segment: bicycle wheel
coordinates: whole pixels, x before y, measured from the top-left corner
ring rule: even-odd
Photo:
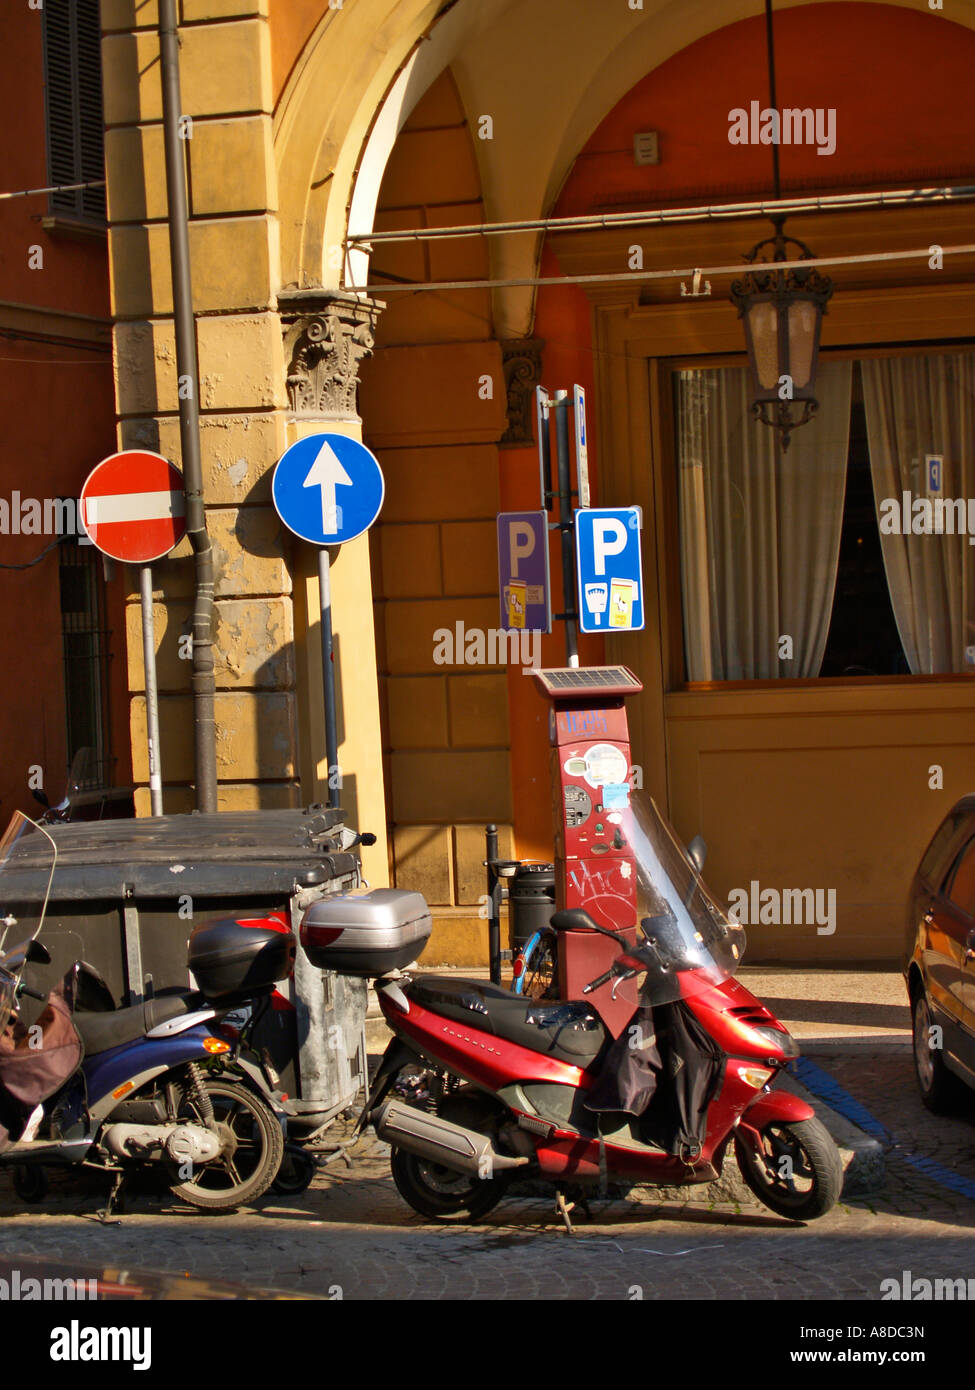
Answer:
[[[539,932],[525,945],[524,968],[521,977],[522,988],[517,992],[531,998],[542,998],[555,996],[558,988],[557,938],[555,933],[549,930]]]
[[[541,933],[537,931],[526,941],[516,955],[513,964],[512,993],[519,994],[524,993],[525,973],[532,954],[539,940]]]

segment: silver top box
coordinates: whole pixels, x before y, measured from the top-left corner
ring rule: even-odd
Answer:
[[[375,977],[403,967],[418,957],[430,935],[432,920],[428,905],[420,893],[398,889],[382,888],[329,896],[313,904],[303,916],[299,933],[301,944],[313,965],[338,973],[364,977]]]

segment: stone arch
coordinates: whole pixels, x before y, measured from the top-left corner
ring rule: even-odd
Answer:
[[[484,0],[358,0],[353,8],[326,12],[305,46],[278,103],[273,122],[281,196],[281,284],[340,288],[345,278],[345,264],[327,256],[327,247],[343,244],[355,190],[359,185],[359,208],[373,207],[382,173],[396,136],[418,100],[454,55],[485,23]],[[495,0],[489,11],[495,18],[516,0]]]
[[[364,257],[355,257],[351,266],[325,249],[342,246],[353,213],[357,232],[366,231],[383,170],[399,130],[418,100],[445,67],[450,66],[471,123],[482,114],[495,114],[495,139],[476,142],[487,220],[538,218],[550,212],[580,150],[616,102],[642,78],[698,39],[763,11],[761,0],[711,0],[690,8],[681,0],[643,0],[642,8],[593,6],[590,0],[568,0],[522,7],[514,0],[357,0],[357,5],[325,13],[304,48],[278,104],[274,122],[281,202],[281,284],[302,287],[363,283]],[[529,277],[538,265],[542,238],[528,235],[491,240],[491,274],[496,279]],[[529,287],[495,293],[495,315],[501,336],[518,337],[530,331],[535,294]],[[780,0],[776,11],[806,7],[814,24],[816,9],[835,0]],[[860,0],[865,4],[892,4],[916,10],[915,0]],[[966,12],[957,22],[975,26],[975,15]]]

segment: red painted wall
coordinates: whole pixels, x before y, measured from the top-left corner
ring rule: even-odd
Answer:
[[[975,33],[921,4],[915,9],[866,3],[828,3],[782,10],[774,16],[778,108],[833,108],[836,112],[836,151],[822,156],[809,146],[779,146],[782,186],[784,191],[905,186],[919,182],[967,178],[975,161],[975,109],[969,96],[975,63]],[[659,206],[707,197],[740,198],[771,195],[771,146],[730,144],[728,112],[756,101],[769,106],[764,17],[754,17],[716,31],[677,54],[648,75],[612,109],[580,153],[552,212],[557,215],[574,215],[612,206]],[[648,129],[659,132],[660,164],[638,168],[633,164],[632,135]]]
[[[774,15],[778,106],[836,109],[836,153],[818,156],[814,147],[780,146],[782,190],[887,188],[971,178],[975,161],[975,107],[969,97],[975,62],[975,33],[931,11],[861,3],[831,3],[790,9]],[[551,215],[565,216],[617,209],[771,196],[771,146],[730,145],[728,112],[756,101],[769,105],[764,17],[729,25],[690,46],[647,75],[610,111],[576,159]],[[552,846],[546,706],[529,678],[509,673],[512,773],[517,851],[520,857],[550,859]],[[594,374],[590,305],[581,288],[540,287],[533,335],[544,340],[542,382],[550,389],[583,383],[592,402]],[[530,509],[538,506],[537,457],[533,450],[508,450],[501,454],[501,496],[504,509]],[[660,164],[639,168],[633,161],[633,134],[647,130],[659,131]],[[591,404],[589,446],[594,504],[625,504],[626,498],[600,498],[598,476],[599,440]],[[543,644],[543,665],[565,664],[560,623]],[[600,639],[580,648],[583,665],[603,660]],[[562,595],[557,542],[552,543],[553,592]],[[554,254],[544,249],[539,276],[559,274]],[[736,258],[742,250],[729,225],[728,254]]]
[[[0,404],[4,426],[0,447],[0,495],[9,501],[15,489],[25,497],[76,496],[91,466],[115,449],[114,390],[111,353],[90,351],[67,342],[13,338],[0,331]],[[27,788],[27,767],[40,763],[52,801],[63,794],[65,767],[65,710],[57,547],[28,570],[0,569],[0,641],[5,677],[0,704],[0,830],[14,809],[38,810]],[[8,303],[45,306],[69,312],[108,317],[110,306],[106,241],[73,241],[43,231],[39,218],[48,212],[46,196],[0,201],[0,299]],[[17,191],[47,184],[40,12],[25,5],[5,4],[0,22],[3,81],[0,85],[0,127],[4,132],[0,162],[0,191]],[[120,577],[109,588],[109,618],[112,629],[113,747],[118,759],[115,781],[125,784],[130,778],[125,692],[124,618]],[[0,535],[0,565],[19,565],[36,557],[51,540],[50,535]],[[41,246],[44,268],[32,270],[28,264],[30,246]],[[9,311],[0,311],[0,326],[9,323]]]

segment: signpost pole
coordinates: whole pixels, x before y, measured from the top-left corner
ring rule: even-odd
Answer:
[[[569,436],[569,419],[570,399],[568,391],[560,390],[555,395],[557,454],[559,509],[559,527],[561,534],[562,571],[566,653],[568,667],[579,666],[577,638],[575,566],[575,549],[573,541]]]
[[[332,623],[331,618],[330,573],[330,557],[327,547],[320,547],[318,554],[321,647],[322,657],[324,708],[328,792],[327,803],[329,807],[337,807],[339,803],[339,787],[333,785],[333,773],[338,767],[338,751]]]
[[[535,394],[536,400],[536,424],[538,439],[541,505],[546,511],[551,512],[553,508],[549,426],[549,413],[551,402],[544,387],[537,385]]]
[[[289,447],[277,462],[272,482],[272,500],[280,519],[295,535],[317,546],[328,794],[327,803],[331,809],[339,806],[338,767],[338,748],[330,584],[330,559],[328,546],[341,544],[366,533],[380,512],[386,489],[379,463],[365,446],[347,435],[323,432],[304,436]]]
[[[150,801],[152,817],[163,815],[158,700],[155,651],[152,576],[151,565],[141,565],[140,570],[140,587],[146,698]]]
[[[488,897],[488,936],[490,979],[493,984],[500,985],[501,981],[500,906],[501,894],[500,889],[501,879],[497,871],[498,849],[498,833],[496,824],[491,823],[486,828],[486,857]]]

